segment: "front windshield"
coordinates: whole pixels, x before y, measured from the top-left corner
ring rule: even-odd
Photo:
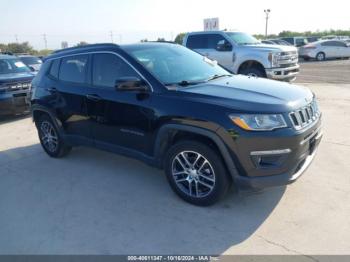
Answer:
[[[30,70],[23,62],[18,59],[0,59],[0,74],[8,74],[17,73],[30,72]]]
[[[254,37],[246,33],[240,32],[226,32],[226,33],[236,44],[241,45],[256,44],[260,44],[260,42]]]
[[[174,44],[160,44],[156,45],[142,44],[141,45],[125,47],[125,50],[137,60],[155,76],[164,84],[168,85],[184,83],[191,84],[207,81],[212,78],[224,75],[229,75],[230,73],[218,65],[214,61],[210,60],[205,57],[182,46]]]
[[[32,56],[25,56],[27,57],[22,57],[20,58],[22,62],[23,61],[26,65],[31,65],[42,64],[42,62],[39,58]]]

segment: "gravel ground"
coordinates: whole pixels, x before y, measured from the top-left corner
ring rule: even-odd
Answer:
[[[308,62],[302,61],[300,63],[301,67],[299,76],[297,76],[296,83],[319,83],[346,84],[350,84],[350,60],[330,60],[328,61],[321,61],[323,62],[313,61]]]

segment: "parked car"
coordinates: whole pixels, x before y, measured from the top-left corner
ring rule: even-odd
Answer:
[[[222,198],[232,182],[239,188],[261,188],[288,184],[296,180],[310,164],[315,155],[316,148],[322,136],[321,127],[321,115],[314,95],[309,89],[277,81],[232,74],[213,61],[180,45],[165,43],[142,43],[132,45],[96,44],[59,51],[47,57],[40,71],[33,81],[31,104],[33,117],[42,147],[48,155],[55,158],[64,156],[76,145],[92,146],[142,160],[149,164],[164,169],[171,188],[184,200],[197,205],[210,205]]]
[[[257,39],[250,35],[242,32],[212,31],[205,31],[203,32],[196,32],[187,34],[184,38],[183,45],[211,59],[216,61],[232,72],[235,73],[259,77],[266,77],[272,79],[289,81],[294,80],[299,71],[297,48],[291,46],[269,45],[260,43]]]
[[[343,41],[333,40],[322,40],[317,42],[311,43],[299,49],[299,55],[306,60],[313,59],[315,59],[319,61],[322,61],[329,58],[349,58],[350,56],[350,44]]]
[[[29,68],[15,56],[9,55],[0,54],[0,115],[9,115],[22,113],[29,110],[29,94],[30,90],[31,82],[34,76]]]
[[[312,36],[314,37],[308,37],[306,38],[308,43],[311,43],[316,42],[320,40],[320,37]]]
[[[285,45],[290,46],[291,44],[286,41],[279,39],[270,39],[267,41],[270,41],[275,44],[280,45]]]
[[[261,43],[266,44],[273,45],[277,44],[273,42],[274,41],[268,40],[261,40]]]
[[[306,45],[308,42],[306,37],[282,37],[284,38],[280,38],[280,39],[285,41],[296,47],[300,47]]]
[[[34,72],[38,72],[39,71],[42,64],[42,60],[39,58],[35,56],[29,55],[18,55],[19,59],[29,68]]]

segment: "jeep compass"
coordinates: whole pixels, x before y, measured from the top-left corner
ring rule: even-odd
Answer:
[[[231,184],[241,189],[258,189],[289,184],[299,178],[312,161],[321,138],[321,115],[314,94],[307,88],[276,81],[232,74],[213,61],[180,45],[167,43],[143,43],[130,45],[98,44],[59,50],[48,57],[32,83],[31,109],[42,147],[50,157],[63,157],[75,146],[91,146],[141,160],[156,167],[164,169],[171,188],[184,200],[197,205],[211,205],[224,196]]]

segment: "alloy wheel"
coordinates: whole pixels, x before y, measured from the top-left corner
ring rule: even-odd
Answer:
[[[183,151],[176,155],[172,162],[172,174],[175,182],[179,189],[186,194],[191,197],[200,198],[208,196],[213,190],[215,185],[215,173],[213,168],[209,161],[202,155],[196,152],[192,151]]]
[[[57,150],[58,146],[58,137],[55,129],[51,123],[47,121],[43,121],[41,124],[40,128],[41,132],[41,139],[44,146],[47,150],[53,153]]]

